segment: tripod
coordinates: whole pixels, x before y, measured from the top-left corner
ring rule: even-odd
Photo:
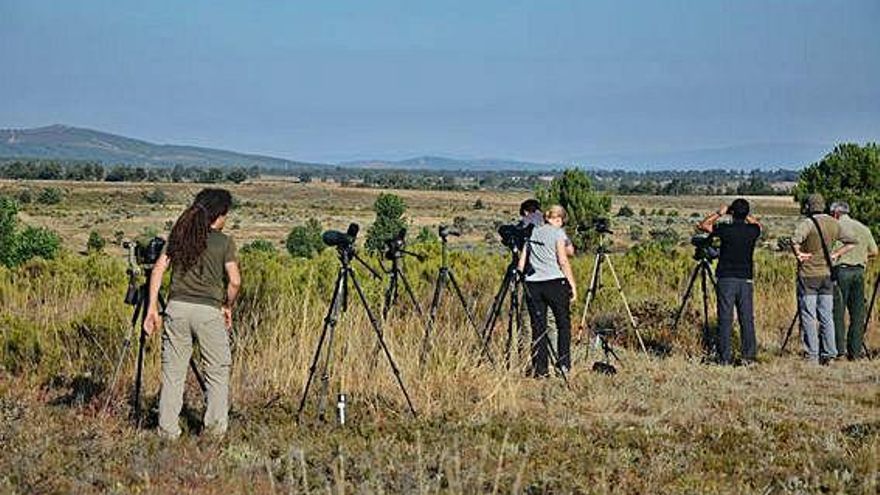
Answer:
[[[483,340],[474,318],[454,274],[449,266],[448,257],[448,236],[459,236],[460,232],[441,225],[439,229],[439,235],[441,239],[441,263],[436,280],[431,304],[429,310],[428,324],[423,340],[420,360],[423,364],[431,347],[431,335],[436,320],[436,316],[441,300],[444,288],[448,289],[447,285],[451,285],[457,297],[459,303],[465,312],[467,319],[477,336],[478,342]],[[490,363],[494,366],[494,361],[484,346],[483,352]]]
[[[144,268],[145,281],[138,286],[136,281],[140,271],[135,264],[127,270],[129,278],[129,286],[125,299],[126,304],[134,306],[130,322],[130,331],[123,342],[122,349],[114,369],[113,377],[111,381],[110,392],[101,411],[106,411],[113,397],[112,392],[116,387],[122,366],[131,348],[134,335],[139,334],[134,393],[133,397],[134,405],[134,418],[139,427],[142,419],[141,398],[143,368],[147,335],[143,329],[143,325],[149,306],[149,281],[152,274],[152,267]],[[190,359],[190,366],[202,392],[206,393],[206,384],[194,361]],[[166,306],[164,298],[159,293],[159,303],[163,313]]]
[[[787,329],[785,336],[780,347],[780,354],[785,352],[788,343],[796,325],[798,325],[801,320],[800,307],[800,296],[805,288],[804,282],[800,274],[801,263],[799,260],[796,275],[798,306],[796,309],[791,322]],[[780,245],[788,247],[797,260],[797,253],[790,238],[780,239]]]
[[[580,327],[583,329],[586,325],[586,320],[591,302],[596,298],[599,289],[602,288],[601,281],[602,267],[606,262],[613,277],[617,291],[622,301],[630,323],[636,335],[643,352],[647,354],[646,348],[627,300],[623,291],[621,283],[617,275],[603,239],[596,250],[595,259],[588,290],[586,293],[585,305],[581,320]]]
[[[700,283],[702,292],[703,338],[703,345],[708,350],[712,349],[709,327],[709,307],[708,302],[709,294],[707,288],[707,278],[712,282],[713,287],[717,288],[717,283],[712,272],[711,262],[709,257],[703,256],[696,257],[698,262],[694,268],[690,277],[689,283],[675,318],[672,329],[677,330],[678,325],[692,293],[698,274],[700,277]]]
[[[592,368],[595,372],[612,375],[617,373],[617,369],[612,363],[611,359],[612,357],[617,361],[618,365],[622,365],[622,361],[613,348],[609,340],[615,333],[615,329],[599,329],[594,331],[596,338],[596,347],[601,346],[604,353],[604,360],[595,362]]]
[[[419,254],[411,252],[401,248],[389,246],[389,248],[386,252],[385,257],[391,261],[391,269],[386,271],[389,275],[389,284],[385,292],[382,313],[382,317],[383,321],[387,320],[388,314],[397,301],[400,283],[401,281],[409,299],[416,311],[421,321],[424,322],[425,318],[422,308],[415,296],[412,287],[401,268],[401,264],[400,260],[406,255],[414,257],[420,261],[424,261],[425,257]]]
[[[517,336],[518,348],[518,353],[521,357],[525,351],[524,328],[521,303],[522,299],[520,289],[525,290],[525,286],[517,268],[521,251],[518,246],[514,245],[511,248],[511,261],[506,269],[504,277],[494,299],[482,331],[482,346],[485,353],[489,353],[489,347],[492,335],[498,319],[502,311],[505,298],[510,295],[507,330],[506,349],[506,367],[510,370],[511,362],[511,356],[514,334]]]
[[[864,327],[863,342],[863,349],[867,358],[871,359],[871,355],[865,341],[864,337],[867,333],[869,326],[871,322],[872,314],[876,304],[878,296],[878,288],[880,288],[880,277],[879,275],[875,281],[866,316],[866,319]]]
[[[365,310],[376,337],[390,365],[398,385],[404,396],[410,411],[415,418],[416,413],[407,390],[402,380],[400,372],[385,342],[380,322],[374,315],[370,308],[365,295],[352,267],[352,260],[356,260],[365,266],[369,267],[356,253],[353,246],[354,236],[350,235],[345,239],[340,239],[345,234],[337,233],[339,237],[328,236],[325,232],[324,239],[326,244],[336,245],[341,265],[335,284],[334,292],[314,354],[296,416],[297,424],[301,417],[323,348],[326,341],[326,353],[321,372],[321,390],[318,409],[320,419],[324,421],[329,383],[330,369],[332,361],[333,341],[337,322],[340,314],[346,310],[350,280],[354,286],[360,301]]]

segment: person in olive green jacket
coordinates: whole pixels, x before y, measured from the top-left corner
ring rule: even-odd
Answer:
[[[834,311],[836,342],[838,354],[842,356],[845,352],[848,359],[852,360],[864,357],[863,344],[865,317],[865,270],[870,258],[878,255],[878,247],[869,228],[849,215],[851,207],[845,202],[834,202],[830,209],[831,215],[838,220],[842,228],[851,232],[857,241],[853,249],[838,258],[835,264],[838,275],[838,290],[835,294]],[[849,312],[849,322],[848,333],[844,319],[845,312]]]
[[[199,344],[206,384],[207,405],[204,417],[204,428],[207,433],[217,436],[225,435],[228,419],[228,394],[231,359],[228,331],[232,324],[232,310],[240,289],[241,281],[234,240],[222,232],[232,201],[231,194],[227,190],[207,188],[198,193],[192,205],[181,214],[171,231],[167,247],[155,265],[149,284],[150,303],[143,329],[150,335],[163,326],[163,321],[156,301],[165,271],[171,267],[171,278],[169,300],[164,317],[164,330],[162,334],[162,383],[159,408],[159,435],[173,440],[180,435],[179,416],[182,406],[185,378],[195,339]]]

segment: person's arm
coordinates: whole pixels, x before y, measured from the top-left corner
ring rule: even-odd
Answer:
[[[161,328],[162,323],[162,319],[158,309],[159,293],[164,274],[170,264],[170,260],[166,253],[162,253],[155,264],[149,282],[148,291],[148,299],[150,302],[147,309],[147,313],[143,325],[143,329],[148,335],[152,335],[155,331]]]
[[[221,309],[223,313],[227,329],[232,328],[232,312],[236,300],[239,294],[241,285],[241,279],[239,267],[237,260],[225,263],[225,267],[227,278],[226,299]]]
[[[837,249],[832,251],[830,255],[832,261],[835,261],[855,248],[858,242],[857,238],[853,232],[841,225],[839,231],[838,239],[843,245]]]
[[[573,257],[575,254],[575,248],[573,243],[570,238],[566,235],[565,239],[566,255],[567,253],[568,257]]]
[[[697,228],[703,231],[708,233],[712,233],[714,229],[714,224],[727,213],[727,206],[722,205],[717,211],[711,213],[704,218],[701,222],[697,224]]]
[[[577,290],[575,280],[569,261],[564,238],[560,238],[556,242],[557,260],[560,267],[571,288],[572,292],[571,297],[572,301],[576,300],[577,296]]]
[[[763,227],[758,218],[751,214],[746,217],[746,222],[750,224],[756,225],[759,229],[763,230]]]
[[[517,265],[517,269],[520,273],[524,272],[527,260],[528,252],[528,242],[521,251],[519,260]]]
[[[870,230],[867,231],[868,247],[868,258],[876,257],[878,254],[878,246]]]
[[[808,219],[803,219],[797,226],[794,234],[791,239],[792,243],[792,247],[796,257],[799,262],[802,263],[806,262],[812,258],[812,253],[808,253],[801,251],[801,245],[812,230],[813,226],[811,221]]]

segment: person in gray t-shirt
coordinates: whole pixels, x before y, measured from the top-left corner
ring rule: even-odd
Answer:
[[[549,340],[547,333],[547,313],[548,307],[553,313],[557,328],[558,366],[567,371],[570,367],[570,342],[571,336],[570,305],[577,295],[575,280],[568,260],[567,237],[562,227],[566,214],[565,209],[558,205],[554,205],[545,212],[545,224],[534,229],[520,259],[518,267],[522,273],[529,264],[530,270],[525,275],[527,299],[532,329],[532,339],[533,373],[539,377],[548,376],[548,352]]]

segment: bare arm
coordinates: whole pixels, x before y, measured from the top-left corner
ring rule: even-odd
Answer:
[[[232,310],[239,294],[241,285],[241,278],[238,261],[230,261],[224,264],[228,281],[226,291],[226,300],[221,308],[227,330],[232,328]]]
[[[517,269],[521,272],[525,271],[525,266],[527,261],[528,251],[528,247],[526,246],[521,252],[517,267]]]
[[[147,314],[143,326],[144,331],[150,336],[161,327],[162,320],[158,309],[159,293],[164,275],[170,263],[170,260],[167,255],[163,253],[155,263],[149,282],[148,289],[148,299],[150,302],[147,310]]]
[[[572,299],[576,299],[577,295],[577,291],[575,279],[570,265],[564,239],[558,239],[556,244],[557,258],[560,267],[572,290]]]
[[[722,206],[716,211],[711,213],[704,218],[701,222],[696,225],[698,229],[708,233],[712,233],[714,229],[714,225],[720,218],[726,214],[727,208],[726,206]]]

